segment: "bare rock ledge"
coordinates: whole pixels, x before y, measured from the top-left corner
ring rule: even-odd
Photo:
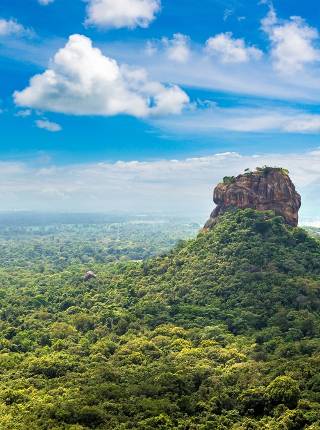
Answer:
[[[217,205],[212,213],[204,228],[209,229],[215,225],[219,216],[230,209],[242,209],[251,208],[260,211],[274,211],[275,214],[282,216],[287,224],[293,226],[298,226],[298,213],[301,206],[301,197],[297,192],[294,185],[285,169],[279,168],[263,167],[251,172],[249,171],[236,177],[225,177],[222,183],[218,184],[214,191],[213,202]]]

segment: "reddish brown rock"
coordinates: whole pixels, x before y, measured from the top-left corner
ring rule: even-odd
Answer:
[[[97,278],[96,274],[92,271],[88,271],[88,273],[87,271],[83,278],[85,280],[83,281],[88,281],[92,279],[93,278]]]
[[[250,208],[261,211],[274,211],[275,214],[282,216],[287,224],[294,226],[298,226],[298,212],[301,206],[301,197],[296,191],[295,187],[285,169],[264,167],[260,168],[253,172],[249,172],[235,177],[225,177],[223,183],[218,184],[214,191],[214,203],[217,205],[205,226],[207,230],[215,225],[218,217],[229,209],[233,208],[240,209]]]

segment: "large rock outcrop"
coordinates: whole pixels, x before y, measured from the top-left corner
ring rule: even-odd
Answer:
[[[228,210],[233,208],[238,209],[250,208],[261,211],[274,211],[276,215],[282,216],[287,224],[294,226],[298,226],[298,212],[301,206],[301,197],[296,191],[295,187],[285,169],[278,168],[262,167],[253,172],[247,172],[236,177],[225,177],[222,183],[218,184],[214,191],[214,203],[217,205],[206,224],[204,229],[209,229],[214,226],[219,216]]]

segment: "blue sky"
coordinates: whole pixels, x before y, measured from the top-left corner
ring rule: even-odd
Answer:
[[[2,0],[0,6],[0,121],[1,127],[0,162],[3,166],[6,198],[5,210],[157,210],[184,211],[189,204],[203,214],[210,205],[210,189],[224,172],[233,174],[260,161],[269,164],[288,164],[305,201],[304,216],[317,217],[314,202],[318,193],[320,112],[319,108],[320,86],[320,4],[314,0],[299,1],[217,0],[120,0],[116,3],[109,0]],[[198,166],[199,160],[208,170],[202,175],[192,166]],[[120,189],[120,175],[131,172]],[[134,196],[131,188],[135,182],[141,197]],[[155,193],[160,196],[150,206],[150,200]],[[102,193],[111,197],[101,204]],[[100,178],[100,190],[96,185],[95,178]],[[225,154],[222,161],[217,154]],[[160,180],[159,169],[164,173]]]

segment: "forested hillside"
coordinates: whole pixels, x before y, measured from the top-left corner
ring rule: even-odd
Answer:
[[[224,213],[212,230],[199,233],[197,238],[180,244],[168,254],[140,262],[94,263],[97,278],[85,283],[78,267],[73,265],[61,272],[40,273],[33,269],[2,269],[0,295],[1,352],[0,357],[0,428],[4,430],[44,429],[61,430],[110,429],[251,430],[255,429],[287,430],[320,429],[320,243],[303,230],[285,225],[282,217],[247,209]]]

